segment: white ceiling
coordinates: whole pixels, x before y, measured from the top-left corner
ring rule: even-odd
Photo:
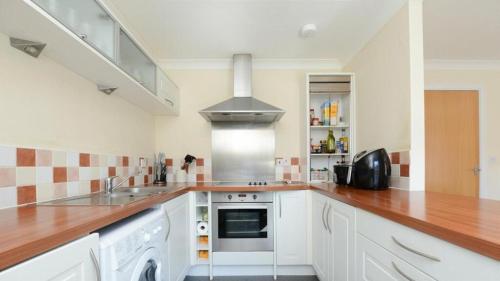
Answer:
[[[150,0],[146,1],[130,0],[108,0],[116,7],[135,32],[139,34],[157,58],[162,59],[214,59],[229,58],[235,53],[252,53],[255,58],[268,59],[337,59],[342,62],[347,62],[374,35],[407,0]],[[299,37],[300,28],[306,23],[315,23],[318,29],[315,37],[306,39]]]
[[[425,55],[426,59],[463,60],[500,60],[500,0],[428,0],[424,2],[424,29]]]

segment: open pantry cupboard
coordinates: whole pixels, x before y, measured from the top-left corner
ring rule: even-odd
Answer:
[[[353,73],[308,73],[306,79],[307,82],[306,89],[307,96],[306,101],[307,118],[306,125],[306,134],[307,182],[334,182],[334,177],[333,166],[343,161],[350,163],[353,155],[355,154],[355,100],[354,77]],[[329,130],[332,130],[335,140],[334,151],[327,149],[326,142],[328,138]]]

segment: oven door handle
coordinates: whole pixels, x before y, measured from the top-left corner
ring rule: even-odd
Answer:
[[[254,205],[256,206],[251,205],[237,204],[239,205],[223,206],[217,206],[217,209],[220,210],[229,209],[227,210],[242,209],[268,209],[268,206],[262,205]]]

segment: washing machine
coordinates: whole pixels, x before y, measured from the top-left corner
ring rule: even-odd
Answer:
[[[102,281],[164,281],[167,279],[166,252],[166,238],[169,225],[164,212],[160,209],[152,209],[124,220],[100,231],[100,255],[101,273]]]

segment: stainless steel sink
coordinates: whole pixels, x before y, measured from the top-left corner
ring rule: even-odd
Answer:
[[[38,205],[66,206],[73,205],[73,206],[112,205],[125,205],[148,198],[149,196],[166,192],[169,189],[154,187],[135,187],[133,188],[119,188],[109,194],[101,193],[96,193],[85,195],[54,200],[41,203]]]

